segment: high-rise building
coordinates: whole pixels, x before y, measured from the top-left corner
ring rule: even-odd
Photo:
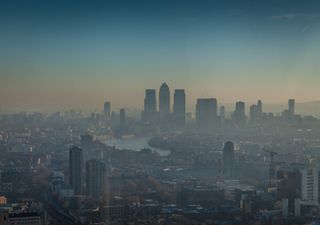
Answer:
[[[292,215],[296,214],[295,211],[296,206],[297,208],[297,204],[296,200],[301,198],[301,176],[300,171],[296,169],[288,166],[278,166],[276,169],[275,173],[276,177],[276,190],[277,198],[280,199],[287,199],[287,208],[288,214]]]
[[[87,195],[96,199],[100,199],[104,193],[104,191],[106,187],[106,167],[104,163],[95,159],[92,159],[86,162],[86,193]]]
[[[83,180],[83,150],[76,146],[74,146],[69,149],[69,170],[70,184],[73,189],[75,194],[77,195],[81,195],[82,194]]]
[[[145,92],[144,106],[144,110],[142,113],[142,119],[143,121],[152,123],[156,121],[157,110],[156,101],[156,90],[154,89],[147,89]]]
[[[260,100],[258,100],[257,105],[257,111],[259,118],[263,112],[263,110],[262,101]]]
[[[289,212],[296,215],[299,214],[298,209],[300,206],[300,200],[303,205],[319,205],[319,188],[319,172],[317,166],[308,166],[301,164],[293,164],[289,166],[284,165],[276,169],[276,176],[277,184],[276,182],[277,192],[277,198],[284,198],[288,199]]]
[[[120,128],[123,129],[125,128],[126,124],[126,120],[125,109],[121,108],[119,113],[120,115],[120,122],[119,120],[120,124]]]
[[[217,113],[217,100],[213,98],[204,98],[200,99],[197,99],[196,110],[196,119],[197,125],[199,130],[206,132],[212,132],[218,126],[217,119],[218,118]]]
[[[250,108],[250,123],[253,124],[257,121],[258,115],[259,114],[258,110],[258,106],[256,105],[251,105]]]
[[[289,115],[294,115],[295,113],[295,100],[293,99],[289,99],[288,102],[288,109]]]
[[[176,123],[179,127],[183,127],[185,126],[186,116],[186,100],[185,93],[184,89],[176,89],[174,93],[174,103],[173,108],[174,118]]]
[[[156,102],[156,90],[154,89],[147,89],[145,92],[144,107],[144,111],[147,113],[155,113],[157,109]]]
[[[301,200],[307,203],[318,205],[319,202],[318,197],[319,196],[318,191],[318,168],[314,167],[310,167],[308,168],[307,168],[300,170],[301,174]]]
[[[219,114],[220,120],[220,124],[221,128],[224,128],[225,122],[225,116],[226,118],[225,112],[225,108],[226,107],[222,106],[221,105]]]
[[[159,93],[159,107],[160,119],[163,119],[167,117],[170,113],[170,91],[168,85],[165,83],[163,83],[160,88]]]
[[[232,142],[228,141],[229,142],[224,143],[223,154],[223,173],[225,177],[229,178],[233,178],[235,175],[235,170],[236,166],[235,164],[234,149],[234,145]]]
[[[236,102],[236,108],[233,114],[232,113],[232,118],[236,126],[237,125],[239,127],[244,127],[246,124],[245,107],[245,104],[246,103],[240,101]]]
[[[107,100],[104,104],[104,114],[107,119],[111,118],[110,117],[111,111],[111,103],[108,101]]]

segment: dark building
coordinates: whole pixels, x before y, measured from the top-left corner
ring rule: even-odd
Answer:
[[[86,195],[94,198],[98,200],[103,196],[106,184],[106,167],[104,163],[94,159],[92,159],[86,162]]]
[[[167,118],[170,113],[170,91],[168,85],[165,83],[163,83],[160,88],[159,93],[159,107],[160,119],[162,120]]]
[[[126,126],[126,120],[125,109],[121,108],[119,113],[120,115],[120,122],[119,120],[120,124],[120,129],[124,130]]]
[[[288,212],[291,216],[295,214],[295,204],[296,204],[295,200],[301,198],[301,175],[299,171],[299,170],[293,168],[287,167],[289,168],[281,168],[276,171],[276,177],[277,197],[279,200],[286,199],[288,200]]]
[[[257,105],[257,114],[259,118],[262,116],[263,110],[262,101],[260,100],[258,100]]]
[[[183,186],[181,192],[180,200],[183,205],[187,205],[200,204],[204,206],[210,206],[217,205],[221,204],[224,200],[224,190],[218,187],[212,186]]]
[[[213,98],[204,98],[200,99],[197,99],[196,110],[196,118],[197,126],[200,131],[208,132],[212,132],[217,126],[217,117],[218,119],[217,112],[217,100]]]
[[[226,107],[222,106],[221,105],[219,114],[220,120],[220,124],[221,128],[224,128],[225,122],[225,108]]]
[[[74,146],[70,148],[69,153],[69,170],[70,184],[73,189],[75,194],[77,195],[81,195],[83,193],[82,189],[83,185],[83,153],[82,149],[76,146]]]
[[[142,119],[144,122],[148,122],[151,123],[156,122],[157,113],[156,98],[156,90],[154,89],[147,89],[145,93],[144,106],[144,110],[142,113]]]
[[[238,127],[244,127],[246,124],[245,107],[245,103],[240,101],[238,102],[236,102],[236,108],[233,114],[232,113],[232,118],[234,122],[234,124]]]
[[[229,142],[224,143],[223,156],[223,173],[226,178],[231,178],[235,177],[236,170],[234,151],[234,145],[232,142],[228,141]]]
[[[294,115],[295,113],[295,100],[293,99],[289,99],[288,102],[288,109],[289,115]]]
[[[104,104],[104,114],[107,119],[109,119],[111,114],[111,103],[108,101],[107,100]]]
[[[42,224],[42,220],[41,219],[40,214],[39,214],[35,212],[21,212],[17,213],[10,213],[8,214],[7,223],[4,224],[13,225],[40,225]]]
[[[177,126],[182,128],[185,126],[186,118],[186,100],[185,93],[184,89],[176,89],[174,93],[174,103],[173,107],[174,119],[177,125]]]
[[[258,116],[259,112],[258,114],[258,106],[256,105],[251,105],[250,108],[250,120],[249,118],[250,124],[252,124],[256,123]]]

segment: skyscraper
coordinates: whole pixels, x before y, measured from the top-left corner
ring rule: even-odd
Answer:
[[[111,109],[111,103],[108,101],[107,100],[104,104],[104,114],[107,119],[111,118],[110,117]]]
[[[225,124],[225,108],[226,107],[222,106],[221,105],[219,115],[220,119],[220,123],[222,129],[223,128]]]
[[[217,100],[213,98],[204,98],[202,99],[197,99],[196,110],[196,119],[197,125],[199,130],[207,132],[212,132],[215,127],[216,129],[217,125]]]
[[[234,145],[232,142],[228,141],[229,142],[224,143],[223,156],[223,170],[224,176],[231,178],[235,176],[235,164],[234,149]]]
[[[151,123],[156,121],[156,114],[157,109],[156,102],[156,90],[154,89],[147,89],[145,92],[144,106],[144,110],[142,113],[142,120],[146,122],[151,122]]]
[[[251,105],[250,108],[250,123],[253,124],[257,121],[258,115],[259,114],[258,110],[258,106],[256,105]]]
[[[314,205],[318,205],[319,202],[318,197],[319,193],[318,195],[318,168],[316,167],[309,167],[311,168],[307,168],[300,170],[301,176],[301,199],[306,202],[316,204]]]
[[[160,88],[159,93],[159,107],[160,119],[163,119],[167,117],[170,113],[170,91],[168,85],[165,83],[163,83]]]
[[[294,115],[295,113],[295,99],[289,99],[288,102],[288,109],[289,115]]]
[[[147,89],[145,92],[144,107],[144,111],[147,113],[155,113],[157,109],[156,108],[156,90],[154,89]]]
[[[120,111],[119,115],[120,113],[120,122],[119,120],[120,124],[120,128],[123,129],[125,128],[126,124],[126,120],[125,109],[121,108]]]
[[[232,113],[232,118],[236,126],[237,125],[239,127],[244,127],[246,123],[245,108],[245,103],[240,101],[238,102],[236,102],[236,108],[233,114]]]
[[[83,150],[76,146],[74,146],[69,149],[69,170],[70,184],[73,189],[75,194],[77,195],[81,195],[82,194],[83,180]]]
[[[263,111],[262,101],[260,100],[258,100],[257,105],[257,113],[258,117],[261,117],[261,115]]]
[[[104,163],[99,161],[95,159],[92,159],[86,162],[86,192],[87,196],[94,197],[92,198],[99,199],[103,194],[105,189],[106,183],[106,167]]]
[[[186,126],[185,125],[186,115],[186,102],[185,93],[184,89],[176,89],[174,93],[174,103],[173,108],[174,118],[177,125],[177,126],[182,127]]]

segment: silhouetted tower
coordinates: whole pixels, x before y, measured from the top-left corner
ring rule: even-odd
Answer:
[[[258,109],[257,105],[251,105],[250,108],[250,123],[253,124],[255,123],[258,117]]]
[[[221,128],[224,128],[225,122],[225,108],[226,107],[222,106],[220,108],[219,114],[220,120],[220,124]]]
[[[234,145],[232,142],[228,141],[229,142],[224,143],[223,156],[223,172],[225,177],[228,178],[233,178],[235,175],[235,164],[234,149]]]
[[[160,88],[159,93],[159,107],[160,119],[163,119],[167,117],[170,113],[170,91],[168,85],[165,83],[163,83]]]
[[[244,127],[246,124],[245,107],[245,103],[240,101],[238,102],[236,102],[236,108],[233,114],[232,113],[232,118],[235,123],[238,127]]]
[[[77,195],[81,195],[83,192],[82,188],[83,186],[83,150],[76,146],[74,146],[69,149],[69,172],[70,184],[73,189],[75,194]]]
[[[289,115],[294,115],[295,113],[295,100],[293,99],[289,99],[288,102],[288,109]]]
[[[104,114],[107,119],[111,118],[110,117],[111,111],[111,103],[108,101],[107,100],[104,104]]]
[[[208,132],[212,132],[215,127],[216,129],[217,125],[217,117],[218,119],[217,112],[217,100],[213,98],[200,98],[202,99],[197,99],[196,110],[196,120],[198,128],[201,131]]]
[[[260,100],[258,100],[257,105],[257,112],[259,117],[260,117],[263,111],[262,101]]]
[[[145,93],[144,106],[144,111],[147,113],[155,113],[157,109],[155,108],[157,107],[156,104],[156,90],[154,89],[147,89]]]
[[[145,122],[153,123],[157,121],[157,111],[156,94],[156,90],[154,89],[146,89],[145,93],[144,104],[144,109],[142,113],[142,120]]]
[[[271,187],[275,187],[276,183],[275,178],[275,169],[274,160],[274,156],[278,154],[277,152],[272,151],[265,148],[262,149],[262,150],[270,154],[270,159],[269,176],[269,182],[268,186]]]
[[[126,124],[126,120],[125,109],[121,108],[120,111],[120,128],[123,129],[125,128]]]
[[[100,199],[103,195],[106,185],[106,167],[104,163],[95,159],[92,159],[86,162],[86,193],[87,195],[96,199]]]
[[[185,126],[186,114],[186,100],[185,93],[184,89],[176,89],[174,93],[174,103],[173,108],[174,118],[176,123],[179,127],[183,127]]]

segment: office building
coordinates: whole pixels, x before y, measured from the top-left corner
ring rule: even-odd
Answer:
[[[250,108],[250,119],[249,117],[250,124],[253,124],[257,121],[259,112],[258,107],[257,105],[251,105]]]
[[[125,109],[121,108],[119,113],[120,115],[120,122],[119,120],[120,125],[120,129],[124,129],[126,126],[126,116]]]
[[[228,141],[229,142],[224,143],[223,154],[223,173],[225,178],[234,178],[235,176],[236,169],[234,151],[234,145],[232,142]]]
[[[156,104],[156,90],[154,89],[147,89],[145,92],[144,107],[144,111],[147,113],[155,113],[157,109]]]
[[[218,118],[217,113],[217,100],[213,98],[200,98],[202,99],[197,99],[196,110],[196,120],[197,126],[200,131],[208,132],[212,132],[214,129],[218,127],[217,118]]]
[[[173,107],[174,119],[175,121],[177,126],[182,128],[185,126],[186,118],[186,100],[185,93],[184,89],[176,89],[174,93],[174,103]]]
[[[111,103],[108,101],[107,100],[104,104],[104,114],[107,119],[109,119],[111,114]]]
[[[318,180],[318,168],[314,167],[310,167],[312,168],[307,168],[300,170],[301,176],[301,200],[307,203],[315,205],[318,205],[318,195],[319,197],[318,190],[318,185],[319,187]]]
[[[19,213],[9,213],[8,216],[8,225],[42,225],[42,223],[41,218],[39,214],[35,212],[21,212]]]
[[[167,118],[170,113],[170,91],[168,85],[165,83],[163,83],[160,88],[159,93],[159,106],[160,120]]]
[[[262,102],[261,100],[258,100],[257,105],[257,119],[261,119],[263,113],[263,109]]]
[[[220,121],[220,127],[223,128],[224,128],[225,124],[226,115],[225,114],[225,108],[226,107],[222,106],[221,105],[219,113]]]
[[[288,111],[289,115],[294,115],[295,113],[295,100],[293,99],[289,99],[288,102]]]
[[[76,146],[74,146],[70,148],[69,153],[69,172],[70,184],[74,191],[75,195],[80,195],[84,192],[82,192],[83,188],[83,153],[82,149]]]
[[[232,113],[232,118],[235,125],[239,128],[241,128],[245,126],[246,124],[245,107],[245,103],[240,101],[238,102],[236,102],[236,108],[233,114]]]
[[[86,192],[87,196],[89,196],[99,200],[102,196],[104,193],[105,188],[106,184],[106,167],[104,163],[99,161],[95,159],[92,159],[86,162]]]
[[[157,113],[156,98],[156,90],[154,89],[148,89],[145,91],[144,108],[144,109],[142,113],[142,120],[145,122],[153,123],[156,122]]]

